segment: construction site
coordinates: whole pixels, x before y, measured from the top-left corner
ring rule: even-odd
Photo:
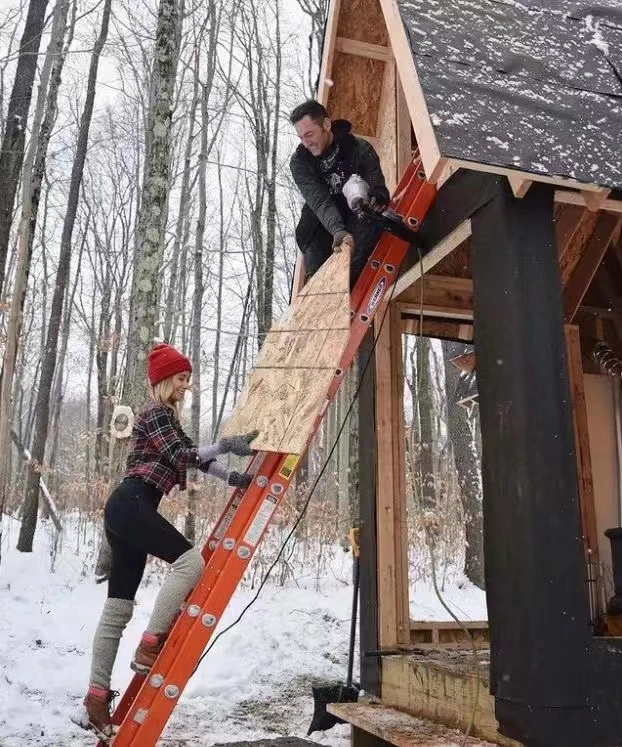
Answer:
[[[258,431],[248,469],[250,485],[233,489],[201,552],[206,567],[166,636],[149,674],[136,673],[112,713],[114,736],[100,740],[97,747],[155,747],[214,637],[225,611],[297,475],[302,460],[344,381],[356,371],[359,511],[349,538],[356,561],[351,637],[353,647],[358,618],[359,672],[353,672],[351,649],[347,682],[318,704],[323,724],[349,723],[352,747],[520,747],[620,747],[622,740],[622,132],[622,15],[619,0],[603,0],[597,8],[561,0],[535,0],[530,4],[501,0],[329,0],[316,98],[334,120],[343,119],[376,150],[392,201],[374,220],[383,227],[380,239],[352,288],[350,252],[336,251],[305,283],[305,259],[299,251],[290,306],[267,332],[253,369],[221,433],[226,437]],[[410,599],[404,360],[409,337],[468,343],[473,350],[452,361],[469,380],[468,406],[480,408],[486,619],[413,620]],[[227,747],[302,747],[316,742],[285,737],[274,740],[227,743]],[[421,517],[433,566],[439,518],[432,510]]]
[[[153,745],[217,620],[351,362],[359,357],[360,403],[360,686],[366,697],[328,705],[328,711],[352,725],[352,746],[482,744],[581,747],[622,744],[622,597],[620,429],[622,242],[622,153],[620,149],[620,81],[578,10],[574,16],[563,2],[533,6],[489,2],[425,3],[415,0],[332,0],[327,20],[318,97],[334,118],[344,117],[377,149],[403,231],[388,227],[352,293],[348,292],[348,253],[337,254],[303,289],[301,256],[291,308],[270,330],[257,366],[227,428],[236,433],[259,423],[255,480],[243,496],[237,496],[203,552],[208,566],[153,670],[122,702],[114,715],[121,726],[114,745]],[[409,617],[405,499],[402,340],[410,334],[475,343],[475,352],[460,364],[476,373],[483,445],[484,541],[488,619],[467,624],[412,622]],[[612,4],[604,31],[612,55],[620,49],[621,33]]]

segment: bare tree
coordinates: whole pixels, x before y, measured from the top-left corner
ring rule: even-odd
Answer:
[[[323,49],[324,31],[329,2],[329,0],[297,0],[298,4],[303,12],[308,16],[311,26],[308,37],[308,63],[306,84],[308,88],[308,95],[311,97],[316,94],[319,70]]]
[[[178,27],[181,22],[177,0],[160,0],[156,33],[150,96],[149,138],[138,225],[138,247],[131,294],[125,381],[123,389],[124,400],[134,409],[141,405],[145,396],[145,366],[147,354],[155,335],[158,311],[159,274],[164,253],[164,231],[166,226],[171,160],[171,119],[178,58],[180,36]]]
[[[48,432],[50,408],[50,393],[56,365],[58,340],[66,287],[69,279],[72,241],[89,138],[89,132],[93,111],[100,56],[107,38],[111,8],[111,0],[104,0],[99,34],[94,46],[88,75],[87,92],[79,128],[75,155],[72,168],[66,212],[63,226],[57,272],[40,382],[37,398],[35,434],[33,445],[33,462],[29,467],[26,497],[24,502],[23,519],[17,546],[21,552],[31,552],[36,527],[39,498],[39,470],[43,460]]]
[[[6,126],[0,149],[0,182],[2,186],[0,193],[0,296],[3,290],[13,211],[24,155],[25,135],[37,65],[38,54],[45,21],[45,16],[48,0],[30,0],[28,13],[21,41],[15,78],[7,116]]]
[[[426,337],[418,337],[415,344],[409,353],[411,376],[406,376],[405,381],[410,391],[413,405],[413,419],[411,445],[411,457],[416,465],[415,480],[418,486],[421,509],[434,509],[437,503],[433,452],[434,436],[433,425],[434,409],[430,363],[431,341]]]
[[[30,265],[48,143],[55,116],[56,97],[59,85],[59,59],[63,59],[62,50],[70,0],[59,0],[55,7],[51,37],[41,75],[41,81],[33,120],[32,133],[24,165],[22,209],[19,236],[19,255],[17,261],[11,305],[7,327],[7,335],[0,393],[0,475],[6,475],[6,461],[9,457],[9,434],[13,413],[11,394],[21,328],[24,303]],[[5,487],[0,483],[0,511],[5,501]]]
[[[481,467],[477,445],[479,427],[477,404],[470,410],[459,405],[457,400],[461,371],[451,363],[451,359],[468,351],[470,347],[461,343],[443,342],[446,384],[447,406],[447,422],[453,454],[464,515],[465,529],[465,575],[477,586],[483,589],[485,584],[483,542],[483,520],[481,474]]]
[[[274,268],[277,214],[276,209],[277,167],[279,136],[279,119],[282,58],[279,2],[268,3],[263,0],[251,0],[240,10],[240,20],[236,30],[238,43],[244,55],[245,86],[236,86],[235,94],[245,114],[248,127],[252,135],[255,153],[256,171],[252,178],[247,174],[246,184],[247,200],[250,217],[250,235],[256,263],[258,343],[260,347],[272,323],[274,282]]]

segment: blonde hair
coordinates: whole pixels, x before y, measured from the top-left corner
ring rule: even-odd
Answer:
[[[164,406],[172,410],[179,420],[181,412],[180,402],[172,402],[171,399],[175,388],[173,380],[175,376],[171,376],[153,385],[149,384],[149,392],[152,398],[155,402]]]

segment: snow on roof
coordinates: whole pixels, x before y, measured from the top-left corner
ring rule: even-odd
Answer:
[[[622,6],[619,0],[600,0],[594,3],[565,0],[427,0],[397,0],[441,155],[552,176],[560,176],[614,188],[622,188]]]

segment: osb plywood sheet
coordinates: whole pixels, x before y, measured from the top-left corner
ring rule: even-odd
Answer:
[[[342,252],[331,257],[310,281],[291,307],[273,326],[266,338],[254,370],[250,375],[236,408],[223,428],[223,435],[231,435],[257,429],[261,432],[252,445],[257,450],[299,454],[303,452],[348,340],[350,323],[349,284],[349,252]]]
[[[388,46],[388,35],[384,18],[379,0],[341,0],[337,35],[343,37],[383,46]]]
[[[379,60],[335,52],[332,73],[333,85],[330,90],[328,108],[333,120],[343,118],[351,122],[356,133],[363,136],[376,137],[378,117],[378,103],[382,94],[385,62]]]

